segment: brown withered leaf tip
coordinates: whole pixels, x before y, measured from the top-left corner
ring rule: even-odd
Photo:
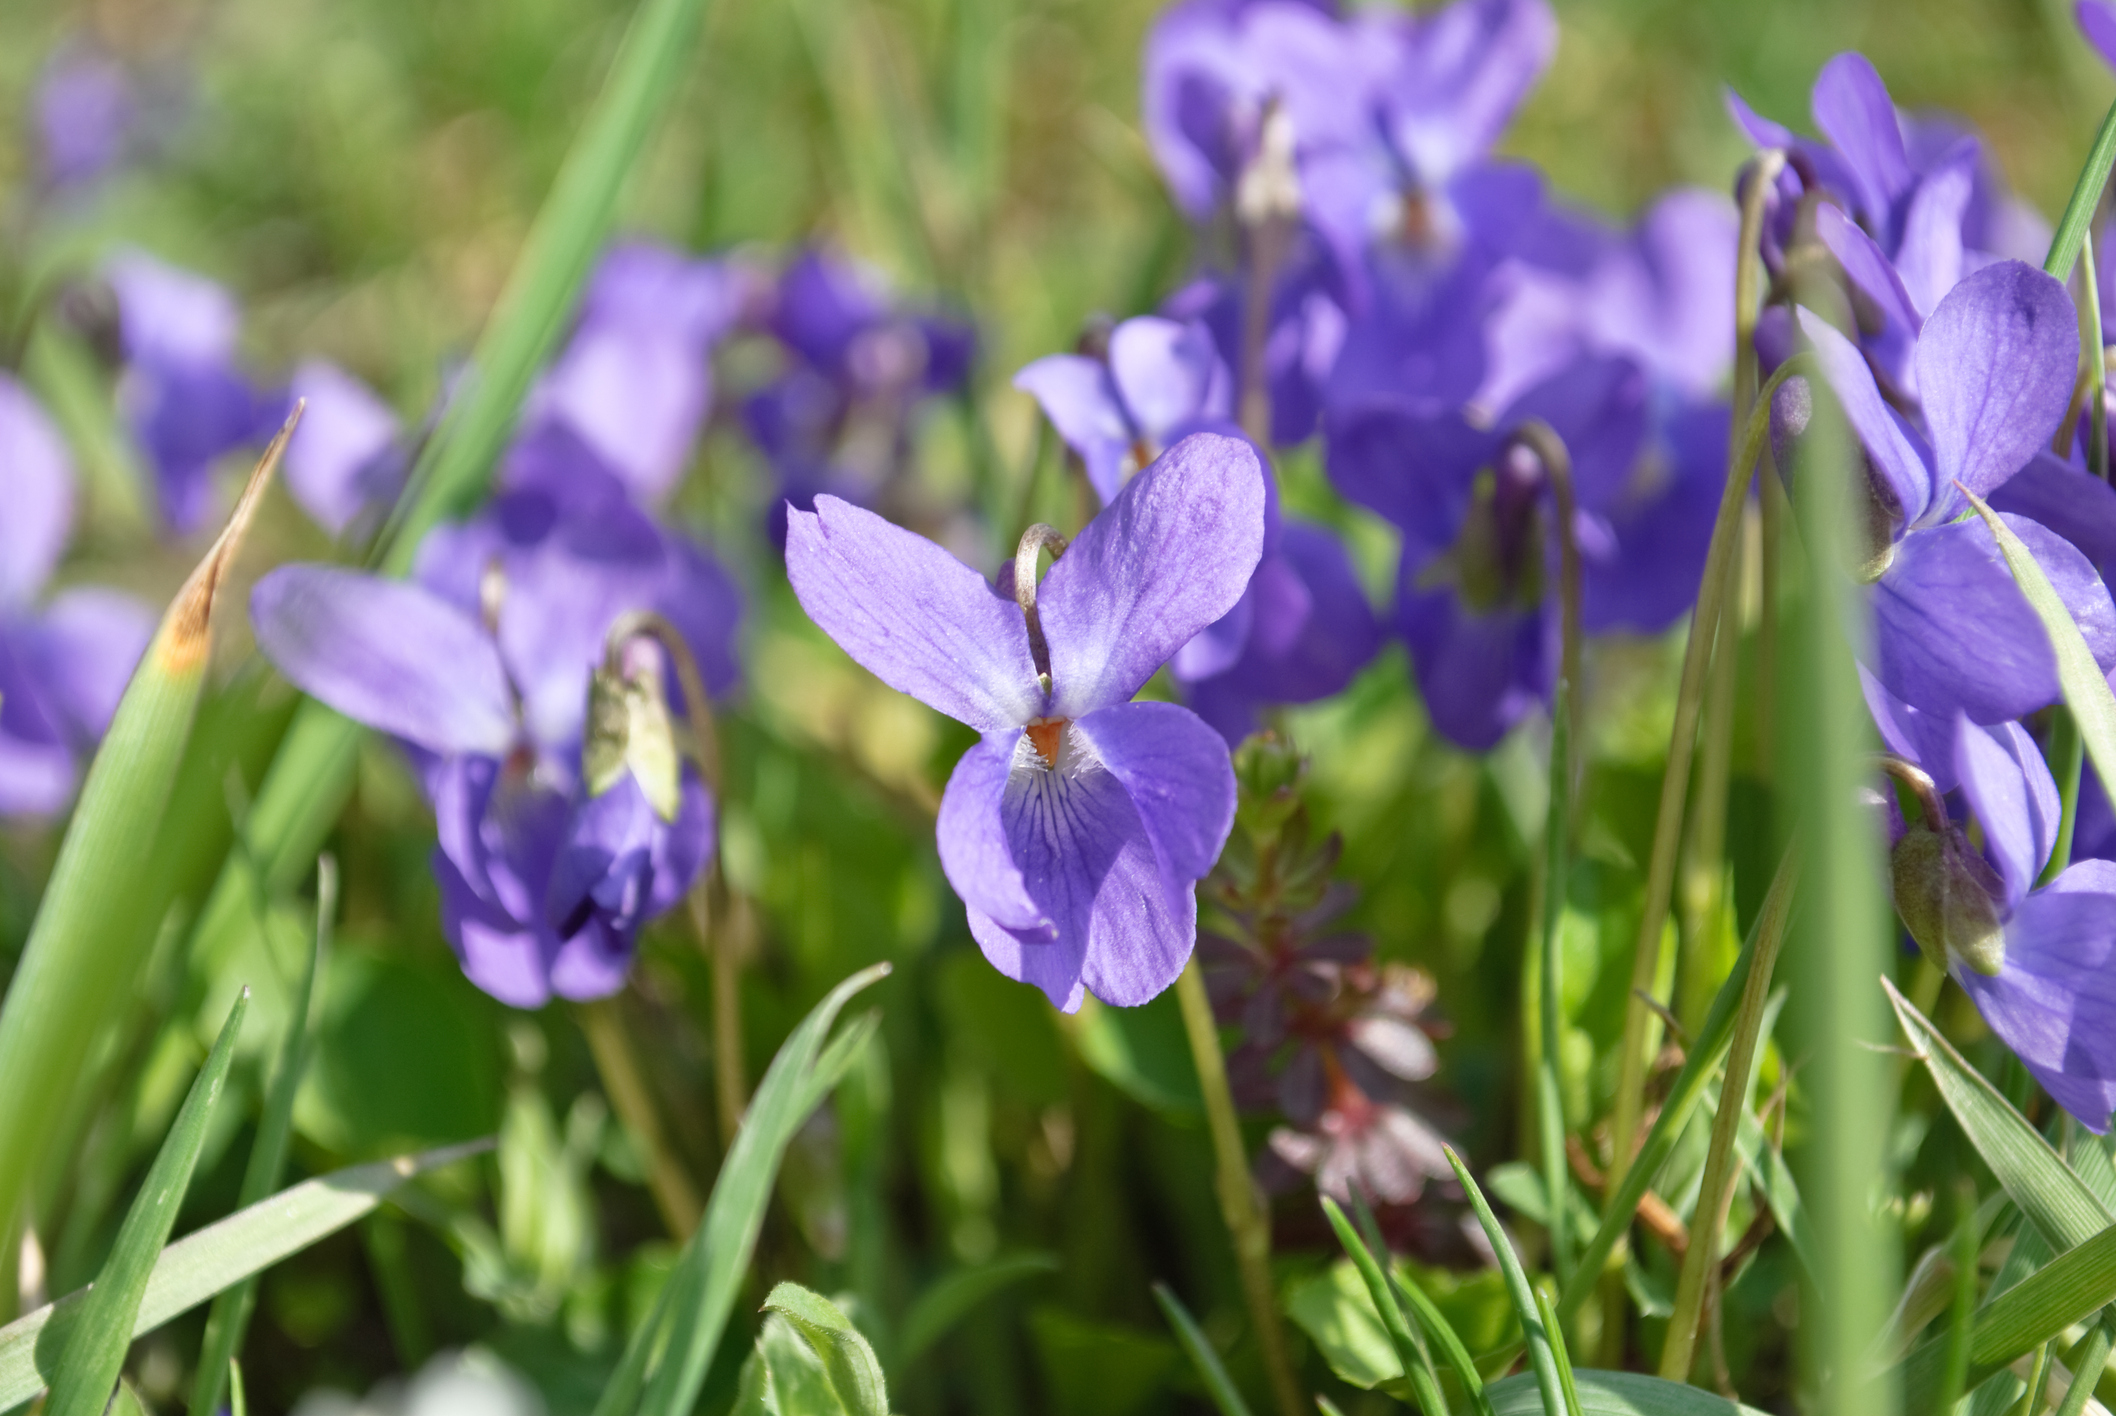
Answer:
[[[285,423],[261,456],[226,526],[184,584],[165,615],[155,647],[156,664],[165,672],[178,675],[201,666],[209,649],[212,615],[220,584],[233,561],[305,408],[305,399],[296,401]]]

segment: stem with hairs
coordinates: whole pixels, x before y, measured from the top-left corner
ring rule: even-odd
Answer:
[[[1193,955],[1175,985],[1190,1048],[1195,1063],[1216,1159],[1218,1196],[1234,1245],[1246,1301],[1280,1416],[1305,1416],[1309,1408],[1293,1372],[1275,1297],[1269,1263],[1271,1238],[1268,1212],[1252,1178],[1228,1081],[1217,1028],[1200,966]]]

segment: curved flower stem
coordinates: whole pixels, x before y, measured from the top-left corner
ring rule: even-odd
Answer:
[[[1230,1091],[1218,1031],[1199,964],[1193,955],[1175,984],[1215,1151],[1218,1196],[1233,1242],[1247,1304],[1280,1416],[1307,1416],[1308,1406],[1293,1373],[1269,1271],[1270,1227],[1268,1212],[1252,1178]]]
[[[1740,1164],[1735,1148],[1740,1120],[1746,1115],[1775,963],[1784,939],[1790,892],[1777,898],[1778,908],[1759,930],[1755,955],[1742,990],[1709,1143],[1705,1168],[1659,1369],[1663,1379],[1680,1383],[1688,1380],[1710,1271],[1719,1263],[1719,1245]]]
[[[1670,743],[1660,795],[1619,1056],[1619,1078],[1614,1104],[1611,1171],[1620,1172],[1631,1162],[1642,1107],[1648,1024],[1653,1015],[1645,1000],[1654,997],[1668,907],[1701,706],[1703,682],[1726,593],[1749,475],[1768,441],[1771,398],[1786,379],[1806,370],[1805,355],[1786,360],[1759,392],[1729,472],[1718,511],[1685,648]]]
[[[1051,660],[1037,605],[1037,561],[1041,552],[1048,550],[1054,562],[1064,553],[1068,540],[1053,527],[1041,522],[1027,527],[1019,541],[1013,564],[1013,591],[1016,602],[1024,614],[1032,659],[1041,686],[1047,695],[1051,690]]]
[[[610,1099],[626,1128],[645,1151],[648,1183],[665,1225],[678,1243],[688,1239],[703,1212],[695,1182],[670,1145],[631,1043],[628,1029],[614,997],[583,1004],[578,1011],[581,1026]]]
[[[1580,660],[1582,640],[1582,569],[1576,535],[1576,507],[1569,450],[1553,429],[1539,418],[1524,422],[1512,436],[1538,459],[1552,489],[1560,564],[1559,589],[1561,628],[1560,680],[1572,686],[1569,726],[1577,743],[1581,683]]]
[[[732,1145],[747,1103],[739,992],[743,942],[729,927],[714,928],[714,896],[722,896],[724,924],[747,918],[747,910],[728,900],[720,865],[717,829],[713,853],[686,898],[694,929],[710,960],[712,972],[714,1080],[722,1145]],[[652,638],[667,653],[684,696],[694,761],[719,811],[724,806],[722,768],[717,728],[705,684],[688,644],[676,627],[659,614],[640,610],[619,616],[606,639],[612,656],[634,637]]]
[[[1685,860],[1680,888],[1683,902],[1676,987],[1676,1015],[1686,1028],[1695,1029],[1709,1000],[1714,980],[1705,974],[1708,956],[1704,947],[1725,907],[1727,873],[1724,850],[1735,709],[1738,690],[1739,620],[1734,594],[1743,581],[1748,549],[1745,536],[1730,567],[1730,599],[1723,608],[1705,693],[1702,753],[1697,776],[1695,809],[1689,815]]]
[[[2106,402],[2106,351],[2101,316],[2095,255],[2091,236],[2083,232],[2079,265],[2082,289],[2079,310],[2086,378],[2090,433],[2087,451],[2088,470],[2097,477],[2107,482],[2110,473]]]
[[[1302,196],[1294,160],[1294,133],[1291,118],[1275,98],[1266,102],[1258,151],[1238,179],[1235,206],[1245,241],[1244,262],[1243,323],[1238,412],[1241,429],[1260,449],[1270,447],[1271,407],[1264,374],[1264,354],[1269,332],[1271,303],[1278,272],[1291,248],[1302,213]]]

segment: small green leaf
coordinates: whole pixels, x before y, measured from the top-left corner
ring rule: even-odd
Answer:
[[[1963,487],[1962,491],[1993,535],[2018,586],[2040,620],[2049,639],[2066,705],[2070,710],[2104,791],[2116,800],[2116,700],[2072,616],[2025,544],[1984,501]],[[2116,108],[2111,108],[2110,123],[2116,123]],[[2112,136],[2108,125],[2104,126],[2104,137]]]
[[[836,1306],[814,1292],[791,1282],[780,1282],[767,1297],[764,1308],[785,1318],[814,1352],[841,1407],[850,1416],[889,1416],[886,1380],[870,1344]]]
[[[148,1280],[167,1241],[205,1140],[208,1123],[225,1083],[249,1000],[247,988],[241,992],[122,1225],[111,1252],[81,1306],[79,1317],[67,1342],[46,1410],[52,1416],[100,1416],[109,1402],[127,1353]]]
[[[1197,1371],[1221,1416],[1250,1416],[1249,1409],[1225,1368],[1218,1354],[1181,1301],[1165,1283],[1157,1282],[1152,1285],[1153,1294],[1175,1332],[1179,1343]]]
[[[1762,1412],[1701,1389],[1640,1374],[1594,1369],[1576,1369],[1574,1374],[1583,1416],[1763,1416]],[[1535,1378],[1523,1372],[1490,1385],[1495,1416],[1539,1416],[1546,1409]]]
[[[139,1301],[131,1333],[134,1338],[151,1331],[231,1286],[365,1216],[410,1178],[491,1148],[489,1139],[410,1156],[352,1167],[301,1183],[163,1247]],[[90,1291],[83,1289],[0,1328],[0,1411],[35,1397],[58,1372],[60,1360],[80,1322]]]
[[[1444,1151],[1497,1258],[1525,1335],[1530,1363],[1546,1416],[1565,1416],[1566,1406],[1555,1347],[1563,1339],[1557,1331],[1545,1327],[1531,1285],[1508,1236],[1501,1227],[1471,1173],[1451,1146]]]
[[[901,1361],[909,1364],[955,1325],[1000,1291],[1036,1275],[1058,1271],[1058,1257],[1043,1252],[1006,1256],[952,1271],[931,1283],[912,1303],[904,1318],[899,1343]]]

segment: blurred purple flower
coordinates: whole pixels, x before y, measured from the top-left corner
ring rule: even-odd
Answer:
[[[1318,243],[1301,234],[1277,272],[1261,354],[1263,385],[1271,407],[1270,440],[1276,446],[1293,446],[1313,433],[1325,392],[1348,333],[1347,300],[1334,268]],[[1244,357],[1246,298],[1242,278],[1210,273],[1194,280],[1165,301],[1161,313],[1180,322],[1203,320],[1219,353],[1230,369],[1239,369]]]
[[[794,591],[811,618],[871,673],[984,735],[954,768],[939,810],[940,862],[988,959],[1006,976],[1036,985],[1067,1012],[1079,1007],[1084,989],[1120,1007],[1144,1003],[1171,985],[1192,951],[1197,917],[1193,883],[1210,871],[1232,823],[1236,789],[1225,745],[1194,715],[1177,705],[1129,700],[1179,647],[1236,603],[1260,555],[1264,533],[1265,479],[1255,451],[1243,440],[1197,433],[1130,481],[1073,541],[1033,595],[1042,643],[1034,649],[1025,612],[936,545],[845,502],[822,496],[813,512],[790,512],[786,559]]]
[[[284,419],[287,405],[284,393],[261,393],[240,371],[235,361],[240,317],[233,295],[216,283],[133,250],[113,258],[105,272],[116,301],[124,368],[119,395],[139,444],[152,466],[163,520],[176,533],[189,534],[205,521],[210,510],[211,468],[226,453],[269,437]]]
[[[36,128],[41,147],[40,167],[47,187],[61,191],[89,186],[113,171],[126,159],[133,144],[140,112],[132,80],[120,60],[95,46],[78,42],[65,44],[50,57],[40,75],[34,101]]]
[[[71,532],[74,506],[73,468],[60,436],[27,390],[0,373],[0,817],[40,817],[58,813],[73,793],[81,759],[102,736],[153,629],[154,617],[145,605],[115,591],[83,586],[41,598]]]
[[[513,1007],[537,1007],[550,997],[599,998],[621,987],[641,925],[678,903],[713,848],[716,807],[694,772],[684,768],[676,812],[665,820],[629,772],[600,794],[587,791],[579,766],[589,681],[611,626],[627,610],[656,610],[677,625],[715,692],[731,683],[738,598],[725,573],[688,540],[658,528],[592,460],[574,469],[565,499],[545,486],[508,491],[469,524],[439,528],[422,546],[416,580],[407,584],[320,565],[283,566],[259,581],[251,605],[260,647],[295,684],[348,716],[406,741],[422,767],[440,838],[432,863],[442,891],[443,926],[471,981]]]
[[[319,525],[336,536],[387,508],[401,487],[407,470],[408,452],[399,440],[400,424],[393,410],[362,382],[326,360],[307,360],[296,370],[289,397],[306,401],[303,416],[286,451],[284,474],[289,493]]]

